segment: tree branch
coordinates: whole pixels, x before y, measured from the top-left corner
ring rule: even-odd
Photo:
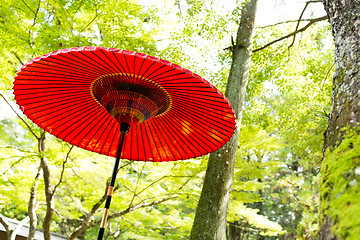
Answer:
[[[96,12],[94,18],[85,26],[78,32],[81,33],[88,27],[88,26],[94,22],[97,17],[102,13],[97,11],[99,10],[96,9]]]
[[[306,2],[305,7],[304,5],[303,11],[302,11],[297,23],[295,30],[296,31],[298,30],[300,23],[300,22],[305,11],[308,5],[312,3],[317,3],[322,1],[318,0],[313,0],[315,1],[310,1]],[[296,37],[296,35],[294,35],[293,38],[293,40],[291,44],[290,44],[288,48],[292,47],[295,41]]]
[[[23,0],[22,0],[22,1],[30,11],[34,14],[36,13],[30,8],[30,6]]]
[[[91,223],[94,219],[93,218],[94,215],[100,207],[105,201],[107,196],[107,191],[109,184],[109,182],[107,182],[105,189],[104,195],[100,198],[98,202],[94,204],[91,210],[85,215],[83,220],[81,224],[72,232],[68,238],[68,240],[72,240],[76,238],[82,233],[86,231],[89,227],[90,221]],[[120,187],[115,187],[114,189],[114,193],[118,188]]]
[[[321,86],[321,91],[322,91],[325,85],[327,79],[330,73],[330,72],[333,68],[335,64],[335,62],[334,62],[327,72],[327,73],[323,81],[322,88]]]
[[[146,164],[146,160],[143,165],[139,175],[136,183],[133,197],[131,201],[130,202],[129,206],[131,206],[135,198],[138,194],[136,194],[139,182],[144,169]]]
[[[297,20],[289,20],[281,22],[279,22],[272,24],[261,26],[257,26],[254,28],[261,29],[272,27],[283,24],[298,22],[299,20],[299,19]],[[300,22],[308,22],[312,20],[313,19],[301,19]]]
[[[0,222],[4,227],[7,235],[7,239],[10,239],[11,235],[12,235],[13,231],[10,227],[9,223],[8,222],[2,214],[0,214]]]
[[[12,51],[10,52],[13,53],[13,54],[17,59],[20,63],[21,65],[25,65],[24,64],[16,52]]]
[[[61,174],[58,182],[54,187],[52,193],[52,195],[54,195],[57,188],[61,183],[64,175],[65,170],[65,166],[69,158],[71,152],[74,146],[73,144],[69,149],[69,151],[68,151],[64,160],[62,166]]]
[[[293,32],[275,40],[259,48],[252,51],[253,53],[264,49],[268,47],[277,42],[281,41],[297,34],[297,33],[305,31],[308,28],[315,23],[321,21],[328,19],[327,15],[322,17],[317,18],[310,20],[310,22],[308,24],[301,28]]]
[[[120,217],[121,217],[129,213],[138,209],[153,206],[158,205],[162,203],[171,199],[175,199],[178,197],[170,197],[166,198],[163,198],[163,199],[147,203],[143,203],[137,204],[124,210],[120,212],[111,214],[108,216],[108,220],[114,219]],[[89,223],[89,228],[94,227],[100,224],[100,221],[96,221],[90,224]]]
[[[150,187],[156,183],[157,183],[162,180],[162,179],[167,178],[169,173],[173,171],[172,170],[177,166],[175,164],[166,174],[154,181],[140,191],[138,194],[140,194]]]
[[[0,95],[9,106],[12,110],[22,122],[26,125],[29,130],[38,141],[41,138],[37,136],[32,129],[28,123],[17,113],[11,105],[1,93],[0,94]]]
[[[24,159],[28,157],[28,156],[24,157],[21,157],[7,168],[5,171],[0,174],[1,175],[3,175],[7,172],[17,164],[19,163]]]

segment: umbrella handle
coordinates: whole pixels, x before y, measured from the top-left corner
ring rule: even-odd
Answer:
[[[98,236],[98,240],[102,240],[104,234],[107,221],[108,214],[112,197],[115,183],[116,177],[118,170],[121,154],[126,134],[127,134],[130,128],[130,124],[126,123],[121,123],[120,126],[120,136],[117,151],[115,162],[111,179],[110,184],[107,191],[107,196],[105,204],[104,212],[103,213],[99,231]]]

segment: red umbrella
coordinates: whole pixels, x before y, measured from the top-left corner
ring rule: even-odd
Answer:
[[[110,156],[116,156],[115,164],[101,229],[101,239],[105,227],[107,211],[110,205],[112,191],[120,158],[131,160],[150,161],[170,161],[194,158],[215,151],[225,144],[233,134],[235,126],[234,113],[227,98],[209,82],[197,75],[177,65],[155,57],[129,51],[102,47],[78,47],[60,50],[35,58],[24,65],[15,78],[14,85],[15,98],[22,111],[35,123],[46,131],[67,142],[87,150]]]

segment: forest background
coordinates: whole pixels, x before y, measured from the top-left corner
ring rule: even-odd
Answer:
[[[94,239],[97,233],[106,186],[112,167],[113,159],[84,151],[43,132],[19,112],[13,100],[12,91],[13,78],[24,63],[35,57],[58,49],[79,46],[105,46],[141,52],[168,60],[185,67],[202,76],[224,91],[229,73],[231,58],[229,47],[236,32],[240,17],[241,1],[178,1],[47,1],[4,0],[1,5],[0,16],[1,45],[0,52],[0,86],[2,101],[0,132],[0,215],[21,220],[30,215],[38,227],[44,227],[49,204],[54,211],[51,221],[51,231],[65,235],[70,239]],[[227,239],[318,239],[319,223],[318,217],[320,172],[324,132],[327,127],[330,109],[334,58],[332,38],[328,21],[318,21],[297,34],[272,44],[261,50],[256,50],[267,44],[306,26],[313,19],[327,15],[317,9],[323,8],[321,2],[299,1],[288,9],[296,9],[282,14],[286,17],[263,22],[264,14],[256,23],[251,68],[244,109],[228,216]],[[208,156],[196,159],[170,163],[144,163],[123,161],[118,174],[116,190],[109,218],[107,239],[185,239],[189,237],[206,169]],[[3,114],[6,103],[12,106],[19,116]],[[284,1],[273,1],[273,7],[284,5]],[[41,166],[45,162],[49,165],[45,173]],[[50,188],[50,196],[45,194],[45,187]],[[259,10],[262,5],[269,4],[259,0]],[[306,5],[305,15],[298,19]],[[46,138],[46,149],[40,147]],[[50,184],[43,180],[49,177]]]

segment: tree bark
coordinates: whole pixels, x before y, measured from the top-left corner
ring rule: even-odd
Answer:
[[[39,167],[30,191],[30,197],[28,205],[28,215],[30,220],[30,224],[28,237],[27,240],[34,240],[35,235],[37,228],[37,214],[36,216],[37,203],[36,199],[37,195],[37,188],[39,183],[39,179],[41,174],[41,164]]]
[[[201,195],[197,208],[190,238],[194,240],[205,239],[226,239],[227,213],[233,178],[234,165],[236,157],[242,113],[245,98],[246,88],[248,80],[252,49],[252,35],[254,27],[257,0],[252,0],[247,2],[242,10],[240,23],[238,29],[236,43],[232,48],[232,63],[228,80],[226,92],[225,94],[231,103],[237,118],[237,125],[234,134],[228,143],[218,150],[210,155]]]
[[[324,159],[322,165],[322,172],[320,206],[320,216],[321,222],[320,239],[343,239],[338,234],[331,231],[336,223],[338,224],[341,220],[338,216],[339,212],[344,210],[338,209],[330,215],[329,208],[334,205],[335,198],[331,197],[337,188],[336,181],[330,180],[335,174],[334,168],[329,167],[332,163],[327,156],[337,148],[348,134],[347,128],[352,129],[357,126],[360,120],[360,98],[359,94],[360,90],[360,43],[360,0],[322,0],[330,22],[335,45],[335,74],[333,80],[332,109],[331,110],[328,128],[324,135]],[[344,175],[344,181],[350,182],[351,175]],[[341,155],[331,161],[339,163]],[[349,203],[349,206],[357,203]],[[345,161],[352,161],[352,159],[348,159]],[[351,169],[346,169],[346,171],[351,171]]]
[[[330,115],[329,125],[325,137],[325,141],[324,148],[334,147],[337,141],[341,141],[342,137],[346,132],[340,129],[348,125],[352,127],[356,126],[360,120],[360,98],[359,94],[360,84],[359,66],[360,60],[360,17],[359,0],[324,0],[323,2],[330,22],[335,44],[335,73],[333,81],[332,109]]]
[[[54,209],[53,191],[53,187],[50,181],[50,168],[47,160],[44,155],[45,155],[45,143],[46,145],[45,131],[43,131],[38,141],[39,141],[38,147],[41,163],[41,167],[43,171],[43,175],[45,188],[46,206],[46,212],[43,225],[43,231],[44,239],[46,240],[50,240],[51,238],[51,234],[50,230],[52,217],[53,217]]]
[[[9,224],[6,220],[3,215],[0,214],[0,222],[3,226],[5,228],[6,234],[7,239],[5,240],[11,240],[14,230],[12,229],[11,228]]]

